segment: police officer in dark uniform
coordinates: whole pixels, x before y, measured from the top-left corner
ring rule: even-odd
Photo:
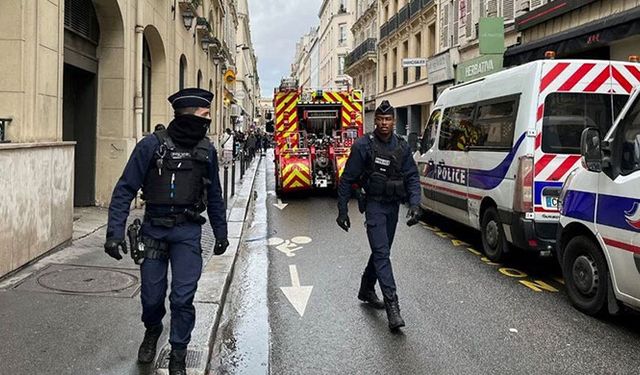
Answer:
[[[365,213],[367,235],[372,252],[362,277],[358,298],[376,308],[386,308],[390,330],[395,330],[406,325],[400,314],[395,282],[389,257],[398,219],[400,202],[408,202],[410,206],[407,225],[416,224],[419,212],[420,190],[419,174],[408,144],[405,140],[394,134],[395,119],[394,108],[385,99],[375,111],[375,131],[364,135],[354,143],[338,187],[338,215],[337,224],[347,232],[351,226],[348,214],[348,201],[352,194],[352,185],[357,184],[364,195],[360,197],[360,210]],[[377,280],[383,293],[384,303],[379,299],[374,288]]]
[[[169,374],[186,374],[185,363],[186,351],[195,322],[195,310],[193,302],[202,267],[201,244],[201,226],[207,220],[199,214],[206,209],[216,240],[214,251],[216,255],[223,254],[228,246],[226,215],[219,179],[217,153],[206,135],[211,122],[209,107],[214,94],[203,89],[189,88],[178,92],[168,98],[175,111],[175,118],[166,129],[159,128],[152,134],[147,136],[137,144],[114,190],[110,205],[105,250],[108,255],[118,260],[122,259],[121,250],[126,253],[125,226],[131,203],[140,188],[146,203],[144,219],[141,232],[144,245],[144,260],[141,266],[141,284],[142,318],[146,332],[138,353],[138,362],[151,363],[155,356],[157,342],[163,329],[162,320],[165,314],[165,299],[167,287],[167,270],[170,262],[172,275],[170,299],[171,318],[170,341],[172,349],[170,355]]]

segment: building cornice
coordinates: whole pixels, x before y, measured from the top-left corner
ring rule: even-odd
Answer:
[[[354,23],[351,29],[353,33],[361,28],[362,28],[370,22],[376,17],[378,12],[377,1],[374,1],[369,7]]]

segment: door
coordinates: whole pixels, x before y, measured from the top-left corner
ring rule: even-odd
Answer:
[[[473,121],[476,105],[472,103],[443,109],[442,117],[437,145],[438,150],[435,154],[433,177],[435,207],[437,211],[448,217],[465,224],[469,224],[468,187],[468,171],[469,155],[466,151],[467,145],[474,142],[477,135],[473,130]]]
[[[615,131],[615,137],[611,147],[612,152],[611,159],[612,168],[605,173],[600,173],[598,185],[599,190],[596,217],[596,227],[607,247],[611,267],[610,271],[614,278],[619,292],[629,298],[634,298],[637,306],[640,301],[640,192],[638,188],[640,184],[640,101],[636,95],[635,102],[621,121]]]
[[[63,105],[63,141],[76,141],[75,151],[74,180],[74,206],[90,206],[95,205],[96,123],[96,110],[97,104],[96,91],[96,75],[92,73],[65,63],[64,68]]]
[[[434,163],[436,159],[437,149],[436,145],[437,141],[437,131],[440,121],[442,112],[442,108],[436,108],[432,113],[424,129],[419,149],[415,158],[420,176],[421,188],[421,203],[423,207],[429,210],[435,210],[434,181],[434,171],[435,173]]]

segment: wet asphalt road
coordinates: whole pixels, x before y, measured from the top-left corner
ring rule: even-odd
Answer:
[[[479,234],[438,217],[430,216],[425,223],[408,229],[401,218],[392,252],[392,259],[402,314],[408,325],[397,335],[388,330],[385,312],[371,309],[356,299],[361,273],[370,254],[361,216],[353,203],[350,207],[351,231],[346,234],[335,225],[336,209],[335,197],[327,196],[283,199],[287,206],[282,210],[275,207],[276,196],[269,194],[267,201],[269,252],[268,303],[271,334],[270,373],[275,374],[635,374],[640,373],[640,320],[636,314],[600,320],[583,315],[571,307],[565,296],[559,272],[552,259],[540,260],[517,255],[503,265],[491,264],[478,253]],[[280,287],[292,287],[292,268],[297,272],[301,286],[313,286],[303,317],[289,302]],[[273,163],[267,162],[267,190],[274,190]]]

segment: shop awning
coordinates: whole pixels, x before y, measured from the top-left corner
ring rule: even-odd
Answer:
[[[634,35],[640,35],[640,6],[636,8],[589,23],[533,42],[508,48],[505,53],[504,66],[513,66],[544,58],[544,53],[550,50],[555,51],[558,58],[609,45],[612,42],[621,40]]]

